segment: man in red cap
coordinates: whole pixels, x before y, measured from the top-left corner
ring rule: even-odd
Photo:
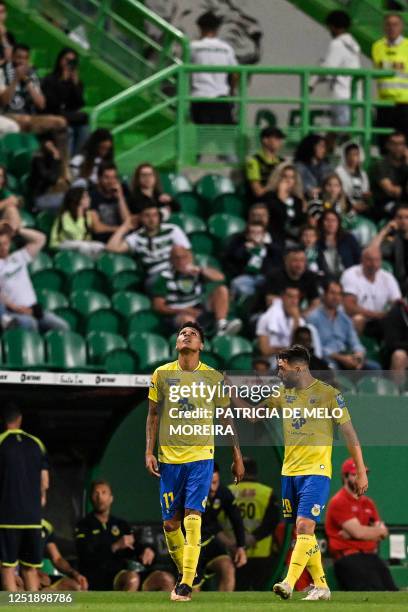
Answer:
[[[342,476],[343,486],[330,501],[327,508],[325,528],[328,539],[330,555],[335,559],[334,566],[336,577],[342,590],[353,591],[393,591],[398,590],[386,565],[377,554],[378,542],[388,536],[388,529],[381,520],[374,501],[366,495],[358,496],[356,492],[356,485],[357,471],[355,461],[349,457],[342,465]]]

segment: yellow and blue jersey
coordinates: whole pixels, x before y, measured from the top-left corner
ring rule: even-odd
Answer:
[[[289,388],[281,387],[279,398],[270,397],[267,401],[268,407],[278,409],[282,416],[285,450],[282,472],[283,476],[317,475],[331,477],[332,471],[331,457],[335,425],[343,425],[351,419],[343,397],[339,391],[330,385],[315,378],[311,385],[305,389]],[[285,418],[285,409],[299,409],[297,418]]]
[[[158,456],[160,463],[179,464],[214,459],[214,436],[212,432],[216,407],[229,407],[229,398],[223,394],[223,375],[200,361],[194,372],[183,371],[177,360],[159,367],[153,372],[148,398],[158,404],[159,416]],[[183,387],[184,393],[179,392]],[[201,384],[200,390],[196,387]]]

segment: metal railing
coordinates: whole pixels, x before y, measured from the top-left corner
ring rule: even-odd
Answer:
[[[172,150],[166,152],[165,158],[175,160],[178,166],[196,163],[196,158],[210,148],[216,154],[235,156],[238,162],[242,163],[246,155],[258,146],[257,141],[258,129],[249,118],[250,105],[264,105],[273,110],[275,105],[286,106],[290,110],[297,109],[299,118],[298,125],[288,125],[286,130],[289,140],[295,141],[318,129],[313,122],[314,113],[317,108],[329,108],[337,104],[348,105],[351,109],[351,124],[348,128],[326,125],[319,128],[327,132],[347,133],[360,139],[368,160],[370,156],[370,148],[375,135],[389,133],[388,129],[375,127],[373,111],[377,106],[389,106],[390,103],[378,100],[373,94],[374,83],[377,78],[393,75],[392,71],[353,69],[334,69],[306,66],[302,67],[250,66],[201,66],[190,64],[183,64],[162,70],[93,109],[91,121],[94,129],[103,122],[103,115],[108,111],[112,112],[119,104],[125,104],[129,108],[142,96],[153,90],[163,92],[163,85],[171,78],[176,77],[177,90],[166,94],[146,110],[114,128],[115,134],[143,128],[143,122],[166,109],[174,120],[174,138],[168,139],[168,124],[164,127],[158,120],[151,136],[159,143],[161,130],[166,132],[166,147],[170,146]],[[192,102],[209,101],[209,98],[192,98],[190,91],[190,75],[197,72],[216,73],[239,73],[238,93],[230,96],[210,100],[217,103],[229,102],[235,105],[237,120],[235,125],[194,125],[189,119],[189,110]],[[308,89],[312,75],[330,79],[334,76],[349,76],[352,80],[352,94],[350,100],[338,100],[313,96]],[[297,79],[297,94],[292,96],[280,96],[277,91],[279,86],[273,79],[276,75]],[[250,80],[259,75],[270,76],[271,95],[253,95],[250,90]],[[146,141],[142,144],[144,157],[148,149]],[[134,159],[138,161],[137,146],[134,151]]]
[[[166,67],[189,61],[189,41],[185,35],[136,0],[53,0],[26,0],[27,8],[35,10],[66,32],[75,33],[76,39],[94,55],[108,63],[131,81],[138,82]]]

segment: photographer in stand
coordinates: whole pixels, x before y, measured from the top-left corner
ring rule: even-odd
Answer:
[[[88,115],[81,110],[85,104],[83,92],[84,88],[83,84],[79,77],[79,57],[75,50],[69,47],[65,47],[59,53],[54,66],[53,72],[46,76],[42,83],[42,88],[46,101],[46,112],[54,115],[58,115],[64,117],[68,123],[69,141],[69,152],[71,157],[78,152],[88,136]]]

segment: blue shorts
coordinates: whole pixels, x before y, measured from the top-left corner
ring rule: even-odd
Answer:
[[[295,522],[297,517],[304,517],[318,522],[325,507],[329,496],[330,486],[330,477],[319,475],[303,475],[301,476],[282,476],[281,480],[282,490],[282,506],[284,519],[288,522]]]
[[[214,459],[210,459],[178,464],[174,464],[160,463],[159,469],[160,473],[160,498],[163,520],[168,520],[172,518],[177,510],[183,510],[186,508],[203,512],[205,511],[207,499],[213,475],[214,463]]]

